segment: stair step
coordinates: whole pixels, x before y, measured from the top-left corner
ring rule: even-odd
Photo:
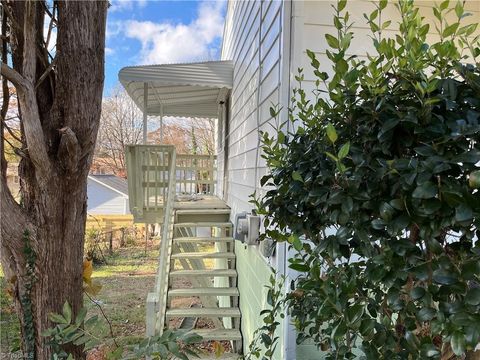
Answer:
[[[202,336],[204,341],[219,340],[236,341],[240,341],[242,338],[240,331],[237,329],[192,329],[192,333]]]
[[[179,237],[172,240],[175,242],[193,243],[202,242],[232,242],[235,240],[231,237]]]
[[[186,222],[184,223],[178,223],[174,224],[175,229],[176,228],[181,228],[185,227],[189,228],[200,227],[211,227],[226,228],[230,228],[234,225],[230,222]]]
[[[236,318],[240,317],[240,310],[237,308],[226,308],[217,307],[215,308],[182,308],[168,309],[166,313],[166,318],[183,317],[236,317]]]
[[[230,252],[182,252],[180,253],[172,254],[171,257],[173,259],[213,259],[217,258],[228,259],[233,259],[235,258],[235,254]]]
[[[179,209],[181,210],[176,210],[176,214],[179,215],[183,215],[202,214],[230,214],[231,210],[229,209]]]
[[[222,209],[208,208],[206,209],[180,209],[176,211],[175,216],[177,223],[221,223],[230,221],[230,209]]]
[[[170,277],[181,276],[192,276],[213,277],[236,277],[237,275],[236,270],[230,269],[203,269],[201,270],[174,270],[170,272]]]
[[[179,297],[200,296],[238,296],[239,292],[237,288],[233,287],[208,287],[206,288],[193,288],[171,289],[168,293],[168,297]]]

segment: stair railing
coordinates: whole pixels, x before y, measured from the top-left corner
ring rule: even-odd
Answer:
[[[216,172],[217,168],[216,163],[217,159],[216,155],[183,154],[177,154],[176,159],[176,176],[177,182],[176,186],[178,194],[183,194],[187,195],[196,194],[200,194],[213,195],[215,192]]]
[[[170,156],[169,167],[168,190],[166,198],[166,205],[164,209],[164,219],[162,227],[162,232],[158,270],[158,274],[156,280],[155,291],[158,295],[158,307],[157,311],[156,332],[161,335],[165,326],[167,302],[167,296],[169,281],[169,271],[172,248],[173,230],[173,215],[175,196],[176,170],[176,154],[174,149]]]
[[[169,189],[168,184],[171,168],[171,163],[175,164],[175,160],[171,161],[171,155],[175,150],[174,145],[127,145],[126,152],[129,198],[130,210],[134,216],[135,222],[154,223],[163,221],[163,211],[166,206],[166,200]],[[175,178],[175,172],[172,177]]]

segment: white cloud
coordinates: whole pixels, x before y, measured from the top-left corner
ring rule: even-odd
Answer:
[[[107,39],[110,38],[120,35],[122,33],[124,24],[122,23],[124,22],[120,21],[116,20],[118,21],[107,21],[106,31],[106,35]]]
[[[111,0],[110,2],[110,6],[109,11],[112,12],[118,12],[122,11],[131,10],[135,7],[133,6],[143,7],[147,4],[147,0]]]
[[[149,21],[128,21],[124,24],[125,28],[125,36],[135,39],[141,42],[142,48],[139,59],[139,63],[146,64],[166,63],[192,61],[210,59],[215,56],[217,51],[214,47],[215,42],[221,38],[223,31],[224,17],[223,19],[225,1],[218,1],[214,2],[199,2],[197,18],[188,24],[156,23]]]
[[[107,47],[105,49],[105,54],[106,56],[111,55],[116,52],[115,51],[113,48]]]

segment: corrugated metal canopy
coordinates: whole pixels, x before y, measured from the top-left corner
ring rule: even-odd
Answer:
[[[218,104],[225,99],[228,90],[232,88],[233,80],[233,63],[229,61],[211,61],[207,62],[176,64],[153,65],[126,67],[120,70],[119,79],[129,95],[140,109],[144,111],[144,105],[145,83],[148,88],[147,115],[154,115],[196,117],[207,117],[214,118],[218,117]]]

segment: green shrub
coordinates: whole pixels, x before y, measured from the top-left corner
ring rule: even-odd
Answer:
[[[383,37],[383,30],[392,26],[380,15],[388,2],[380,0],[375,11],[367,16],[372,33],[372,41],[378,53],[363,60],[347,55],[349,46],[354,39],[345,1],[338,1],[334,22],[339,34],[325,36],[330,48],[326,55],[333,65],[333,77],[329,78],[312,52],[308,52],[317,80],[317,89],[312,96],[300,87],[294,93],[290,116],[295,129],[289,132],[281,130],[274,136],[263,133],[263,150],[271,173],[261,180],[269,189],[257,203],[260,212],[266,214],[264,238],[291,242],[299,252],[290,262],[290,267],[300,272],[287,301],[298,331],[298,342],[309,339],[328,352],[328,359],[352,358],[359,348],[368,358],[413,359],[438,358],[452,352],[460,356],[480,343],[480,247],[478,242],[480,211],[479,180],[480,142],[480,70],[478,65],[466,65],[467,55],[476,61],[480,53],[478,38],[471,40],[477,24],[463,26],[462,19],[467,16],[460,2],[451,10],[447,0],[434,9],[440,41],[428,44],[427,40],[428,26],[411,1],[402,1],[397,5],[401,16],[396,38]],[[457,21],[447,24],[445,14],[450,11],[456,13]],[[303,81],[301,71],[296,80]]]
[[[85,257],[90,260],[97,264],[105,263],[105,259],[102,248],[106,249],[105,242],[105,235],[98,229],[94,228],[86,229],[84,249]]]

